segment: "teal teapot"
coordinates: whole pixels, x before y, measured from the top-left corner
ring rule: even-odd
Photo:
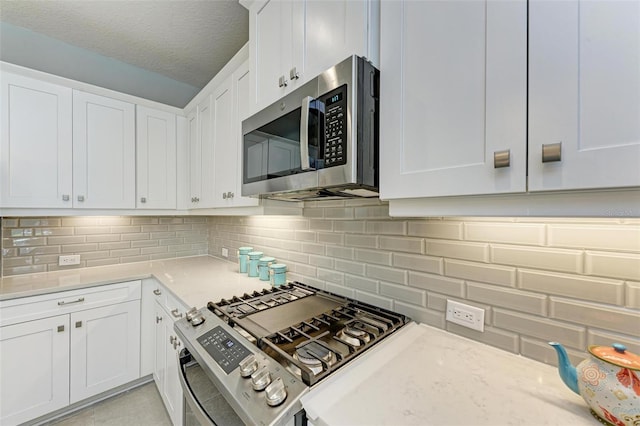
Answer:
[[[626,350],[625,346],[617,343],[610,346],[590,346],[588,350],[591,356],[574,367],[570,362],[566,351],[560,343],[554,342],[548,342],[557,351],[559,374],[564,383],[573,391],[582,396],[591,409],[592,414],[605,425],[624,426],[640,426],[640,357]]]

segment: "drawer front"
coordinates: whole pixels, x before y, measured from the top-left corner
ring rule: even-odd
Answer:
[[[52,316],[80,311],[127,301],[141,299],[141,280],[132,281],[74,290],[9,300],[0,302],[0,326],[8,325]]]

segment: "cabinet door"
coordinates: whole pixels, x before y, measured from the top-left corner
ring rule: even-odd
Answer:
[[[192,161],[199,162],[200,178],[196,185],[199,189],[199,195],[197,195],[194,207],[206,208],[213,206],[214,190],[214,173],[213,140],[213,118],[212,97],[210,94],[202,103],[198,105],[198,131],[200,152],[191,152],[197,157],[192,159]],[[198,177],[194,175],[194,180]]]
[[[238,166],[237,150],[236,145],[237,141],[233,136],[233,130],[234,126],[232,121],[234,104],[233,91],[233,76],[230,76],[215,89],[212,98],[213,130],[214,162],[214,193],[213,206],[218,207],[231,206],[236,185],[236,173]]]
[[[155,308],[155,361],[154,365],[153,376],[159,392],[162,396],[164,390],[166,363],[166,349],[168,337],[166,333],[167,328],[164,323],[172,323],[169,315],[163,310],[159,301],[154,302]]]
[[[140,300],[134,300],[129,302],[88,310],[71,313],[70,403],[74,403],[89,397],[139,378],[140,356]]]
[[[73,172],[74,208],[135,208],[135,111],[134,104],[73,90]]]
[[[198,108],[195,108],[192,112],[187,115],[187,125],[189,152],[189,199],[188,206],[192,208],[197,207],[197,200],[201,195],[201,147],[199,135]]]
[[[0,423],[7,426],[21,423],[69,405],[69,315],[62,315],[0,328]]]
[[[306,6],[304,18],[305,28],[304,69],[306,78],[312,78],[351,55],[355,54],[369,58],[369,32],[368,17],[369,7],[378,7],[379,3],[365,0],[337,0],[328,2],[323,0],[307,0],[296,4]]]
[[[380,162],[380,181],[381,199],[515,192],[526,191],[526,57],[527,5],[525,1],[425,1],[383,2],[381,6],[381,83]],[[510,167],[494,168],[494,154],[509,150]]]
[[[177,166],[176,133],[176,114],[151,109],[138,105],[136,118],[137,126],[136,150],[137,198],[137,208],[145,209],[176,209],[176,192],[177,188],[176,177]]]
[[[68,88],[8,73],[2,72],[0,76],[1,84],[0,183],[0,206],[5,207],[40,207],[45,208],[72,207],[72,91]]]
[[[253,4],[250,13],[250,57],[252,61],[252,68],[251,73],[254,85],[251,92],[255,97],[254,102],[256,110],[265,106],[275,101],[285,93],[286,87],[279,87],[279,80],[281,76],[289,83],[289,72],[292,61],[293,34],[292,29],[292,2],[288,0],[268,0]],[[304,40],[295,40],[300,43]]]
[[[166,339],[164,340],[166,365],[163,390],[162,394],[165,406],[174,426],[178,426],[182,425],[183,398],[182,388],[179,379],[179,367],[177,355],[182,348],[182,343],[176,335],[173,329],[173,322],[168,321],[164,324],[166,328],[165,333]]]
[[[581,189],[634,186],[640,185],[640,4],[636,1],[531,1],[529,7],[529,190]],[[560,161],[542,163],[542,149],[560,143]]]
[[[243,155],[242,145],[243,141],[242,126],[242,121],[251,115],[250,92],[250,77],[249,62],[247,61],[233,73],[234,111],[232,122],[232,139],[234,142],[230,148],[229,155],[230,161],[234,161],[235,167],[234,173],[235,181],[235,193],[232,201],[234,206],[257,206],[259,202],[258,198],[242,197],[242,181]]]

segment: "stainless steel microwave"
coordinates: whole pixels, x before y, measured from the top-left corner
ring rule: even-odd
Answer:
[[[242,195],[295,201],[378,196],[379,162],[378,154],[379,138],[379,71],[363,58],[352,56],[327,70],[261,111],[243,121],[242,126],[243,136]]]

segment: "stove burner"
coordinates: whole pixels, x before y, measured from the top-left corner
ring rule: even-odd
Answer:
[[[311,342],[295,350],[293,358],[299,361],[311,369],[314,375],[315,375],[323,371],[322,361],[329,365],[333,364],[335,360],[335,356],[332,352],[316,342]],[[299,372],[295,373],[299,375]]]
[[[347,325],[336,334],[338,338],[345,341],[350,344],[354,346],[360,346],[367,343],[371,340],[370,334],[358,328],[354,328],[360,323],[357,323],[353,325]]]

